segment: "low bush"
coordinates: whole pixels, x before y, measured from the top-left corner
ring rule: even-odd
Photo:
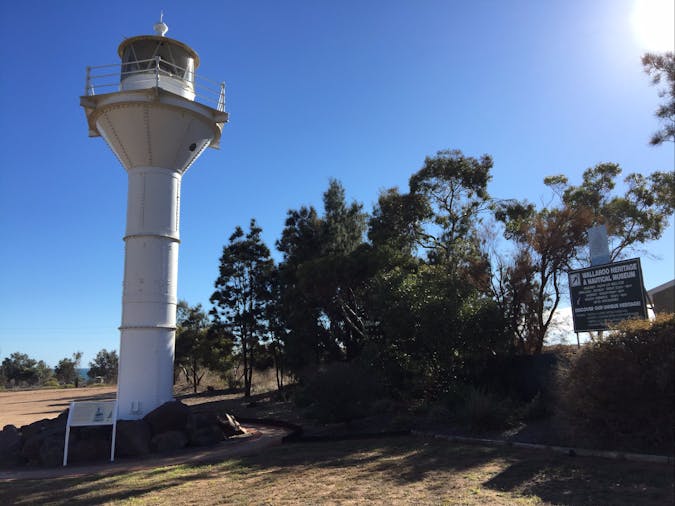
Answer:
[[[457,422],[466,428],[473,431],[480,431],[501,429],[510,426],[513,421],[516,410],[513,402],[506,398],[498,397],[484,390],[472,387],[468,387],[465,392],[463,401],[456,406],[454,413],[454,417]]]
[[[631,321],[625,322],[603,339],[585,346],[571,362],[569,366],[560,369],[558,377],[559,417],[568,433],[580,443],[592,444],[602,447],[673,454],[673,443],[675,379],[675,315],[659,315],[654,321]]]
[[[367,416],[372,413],[374,403],[380,396],[382,390],[380,384],[372,373],[357,363],[346,363],[340,362],[330,364],[322,367],[311,377],[305,379],[305,383],[296,394],[296,403],[300,406],[306,406],[308,416],[322,423],[345,422]]]
[[[44,382],[43,385],[44,388],[58,388],[61,386],[60,385],[57,379],[53,377],[51,377]]]
[[[548,418],[551,414],[551,402],[548,398],[548,396],[543,395],[540,390],[529,402],[525,403],[521,410],[520,417],[526,421],[534,421]]]

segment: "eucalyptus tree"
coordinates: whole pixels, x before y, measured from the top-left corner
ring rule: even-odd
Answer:
[[[647,175],[632,173],[626,176],[623,181],[626,192],[622,195],[615,195],[616,180],[622,173],[621,167],[614,163],[601,163],[585,170],[580,185],[570,185],[567,177],[563,175],[551,176],[545,179],[545,184],[552,188],[560,198],[560,205],[590,214],[591,224],[602,224],[606,225],[610,246],[610,261],[620,260],[626,253],[638,251],[639,246],[653,240],[659,239],[669,224],[670,217],[675,209],[675,174],[671,171],[656,171]],[[578,251],[577,260],[588,262],[583,251]]]
[[[564,293],[565,274],[569,269],[588,265],[587,230],[591,225],[606,224],[610,246],[610,261],[620,259],[630,252],[638,252],[641,245],[661,237],[675,208],[675,175],[671,172],[655,172],[646,176],[638,173],[629,174],[624,180],[626,190],[623,195],[615,195],[616,179],[622,172],[619,164],[603,163],[585,170],[580,186],[569,185],[566,175],[549,176],[544,181],[559,198],[558,202],[538,209],[532,203],[515,201],[503,202],[496,206],[495,217],[505,224],[505,237],[517,243],[516,253],[510,265],[501,265],[494,292],[504,311],[523,351],[537,353],[541,351],[545,337]]]
[[[655,114],[662,123],[662,127],[652,135],[650,142],[653,145],[659,145],[665,142],[675,142],[675,53],[671,52],[666,52],[661,54],[651,53],[647,53],[642,56],[642,63],[644,71],[650,76],[653,85],[657,85],[665,81],[665,87],[659,90],[659,97],[663,98],[664,102],[658,106]]]
[[[93,360],[89,362],[89,369],[87,374],[90,379],[101,378],[106,383],[115,383],[117,380],[118,372],[119,358],[116,350],[101,349],[96,355]]]
[[[527,353],[540,353],[548,330],[553,322],[553,318],[563,296],[562,288],[565,273],[573,260],[578,249],[583,243],[586,231],[591,222],[588,213],[567,207],[537,209],[533,204],[518,202],[502,203],[496,211],[496,217],[505,224],[505,236],[516,243],[517,248],[512,263],[496,273],[502,276],[497,282],[498,288],[494,293],[510,326],[511,331],[515,334],[520,351]]]
[[[464,156],[460,150],[442,150],[433,157],[426,157],[422,168],[410,177],[409,184],[411,194],[423,197],[426,201],[428,226],[424,230],[418,231],[419,244],[430,252],[431,258],[441,261],[449,260],[461,265],[467,257],[472,257],[475,253],[477,226],[481,220],[483,211],[488,210],[491,201],[486,187],[491,178],[490,171],[494,165],[490,155],[483,155],[480,159]]]
[[[72,355],[72,358],[62,358],[54,369],[54,374],[58,381],[64,384],[74,384],[76,387],[79,386],[79,374],[77,370],[80,364],[82,353],[78,351]]]
[[[0,380],[2,380],[2,385],[9,386],[34,385],[43,383],[51,377],[53,372],[43,360],[38,361],[30,357],[25,353],[15,352],[5,357],[0,365]]]

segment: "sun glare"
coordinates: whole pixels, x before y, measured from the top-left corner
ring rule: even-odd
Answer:
[[[631,18],[633,30],[641,49],[658,52],[673,51],[675,44],[675,0],[635,0]]]

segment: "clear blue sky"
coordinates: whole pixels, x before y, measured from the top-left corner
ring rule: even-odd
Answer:
[[[458,148],[468,155],[492,154],[495,162],[490,190],[495,197],[547,202],[550,196],[542,181],[546,175],[565,173],[575,185],[586,168],[605,161],[618,162],[626,173],[674,169],[674,146],[650,147],[647,142],[656,125],[657,91],[642,72],[640,57],[646,48],[630,27],[635,0],[467,1],[312,1],[77,1],[51,2],[24,0],[2,2],[0,9],[0,44],[2,61],[0,135],[3,157],[0,191],[0,360],[16,350],[52,364],[80,349],[85,366],[101,348],[118,349],[126,198],[126,174],[101,138],[89,139],[79,99],[85,87],[85,66],[117,62],[116,48],[123,38],[151,32],[163,8],[170,36],[191,45],[201,56],[201,75],[227,82],[230,123],[225,127],[220,151],[208,150],[183,178],[178,297],[208,306],[221,250],[235,226],[256,218],[271,249],[279,236],[288,209],[311,203],[318,207],[330,177],[341,179],[349,196],[371,209],[380,190],[396,185],[405,190],[409,176],[421,167],[424,157],[444,148]],[[673,226],[660,241],[647,245],[652,257],[642,259],[648,289],[674,278]]]

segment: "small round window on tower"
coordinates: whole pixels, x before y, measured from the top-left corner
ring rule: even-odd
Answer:
[[[196,143],[192,143],[189,147],[189,151],[193,152],[194,150],[195,152],[196,147]]]

